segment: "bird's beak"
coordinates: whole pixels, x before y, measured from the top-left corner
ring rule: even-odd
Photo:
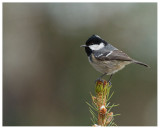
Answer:
[[[79,47],[88,47],[86,45],[82,45]]]

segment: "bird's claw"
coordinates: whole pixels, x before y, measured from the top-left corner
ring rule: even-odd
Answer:
[[[112,85],[111,80],[112,74],[110,77],[108,81],[103,80],[102,77],[106,74],[103,74],[103,75],[96,79],[95,82],[95,83],[99,82],[103,82],[101,83],[106,84],[107,81],[109,87]]]
[[[111,81],[108,81],[109,85],[109,88],[112,84]]]
[[[104,80],[100,78],[99,78],[95,80],[95,83],[100,82],[104,83]]]

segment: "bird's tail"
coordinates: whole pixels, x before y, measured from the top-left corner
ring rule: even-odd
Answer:
[[[133,59],[133,63],[135,63],[146,67],[150,68],[150,66],[144,63],[134,60]]]

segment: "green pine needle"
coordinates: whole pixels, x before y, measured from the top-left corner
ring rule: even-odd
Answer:
[[[116,115],[111,115],[114,116],[118,116],[122,114],[114,114]]]
[[[87,102],[86,101],[87,105],[88,105],[93,109],[96,111],[98,111],[98,109],[94,107]]]
[[[102,93],[102,104],[103,102],[103,97],[104,95],[102,91]]]
[[[106,108],[108,108],[110,103],[109,101],[106,105]]]
[[[107,85],[107,101],[109,96],[110,90],[110,88],[113,86],[109,86],[109,88]]]
[[[108,99],[107,97],[107,102],[110,100],[114,93],[114,90],[111,95],[110,95]]]
[[[94,126],[95,122],[92,118],[91,118],[90,118]]]
[[[106,108],[109,108],[119,106],[119,104],[115,105],[114,104],[111,106],[106,106]]]
[[[114,118],[112,118],[112,119],[108,125],[106,126],[111,126],[113,122]]]
[[[93,118],[95,118],[97,121],[97,116],[91,108],[89,106],[89,110]]]
[[[107,115],[109,113],[112,108],[113,106],[114,108],[114,104],[111,106],[110,107],[107,112]]]

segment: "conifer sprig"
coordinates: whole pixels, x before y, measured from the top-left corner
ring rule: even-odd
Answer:
[[[101,81],[97,81],[96,84],[95,88],[96,96],[94,96],[90,93],[91,94],[92,102],[91,104],[87,102],[86,102],[89,107],[89,110],[91,114],[91,121],[92,121],[94,126],[116,126],[115,122],[114,121],[114,117],[119,115],[121,114],[117,114],[113,115],[113,112],[110,112],[113,107],[119,106],[119,104],[112,104],[111,106],[109,101],[112,97],[114,93],[113,91],[110,95],[110,90],[112,86],[104,80]]]

